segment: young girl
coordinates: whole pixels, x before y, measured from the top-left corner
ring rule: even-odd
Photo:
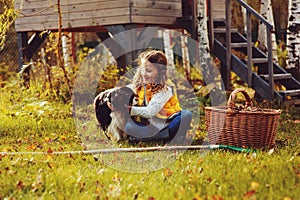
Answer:
[[[176,92],[175,87],[168,85],[167,68],[167,60],[165,55],[162,51],[155,50],[143,52],[138,58],[139,66],[133,80],[133,87],[138,97],[138,105],[129,107],[130,115],[135,119],[126,123],[126,133],[131,136],[130,138],[136,141],[150,141],[157,140],[170,141],[178,134],[185,138],[187,130],[190,129],[190,125],[192,118],[192,114],[190,111],[181,109]]]

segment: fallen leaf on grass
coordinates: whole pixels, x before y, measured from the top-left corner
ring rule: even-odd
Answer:
[[[283,200],[293,200],[289,197],[284,197]]]
[[[54,167],[54,163],[47,162],[47,166],[51,169],[55,168]]]
[[[18,181],[17,184],[17,188],[22,190],[24,187],[24,185],[22,181]]]
[[[260,184],[257,182],[251,182],[250,190],[251,188],[251,190],[255,190],[255,191],[259,189]]]
[[[167,168],[165,168],[163,172],[164,178],[168,178],[168,177],[172,176],[173,173],[171,169]]]
[[[45,137],[44,141],[48,143],[52,141],[51,138],[47,137]]]
[[[220,195],[213,195],[212,198],[212,200],[223,200],[223,197]]]
[[[53,153],[53,150],[49,147],[47,151],[48,155],[49,154]]]
[[[249,190],[251,191],[247,191],[244,195],[244,199],[247,199],[253,196],[254,194],[255,196],[256,191],[254,190]]]
[[[11,152],[12,150],[8,148],[3,148],[2,152]]]
[[[118,172],[116,172],[113,177],[113,181],[118,182],[122,181],[121,180],[121,177]]]
[[[37,146],[33,144],[32,144],[26,148],[28,149],[26,150],[36,150]]]

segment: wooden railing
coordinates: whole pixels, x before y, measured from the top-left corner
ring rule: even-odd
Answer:
[[[250,88],[252,85],[252,67],[253,63],[252,56],[252,49],[253,45],[251,37],[251,14],[257,19],[261,21],[266,27],[267,35],[267,46],[268,68],[270,93],[271,97],[273,97],[274,91],[274,87],[273,64],[272,46],[271,37],[271,31],[273,30],[273,26],[261,15],[257,12],[250,6],[242,0],[236,0],[240,5],[246,9],[246,24],[247,46],[247,54],[248,78],[247,82]],[[226,61],[227,83],[230,79],[231,63],[231,55],[232,57],[231,48],[231,19],[230,0],[226,0],[226,9],[225,13],[226,17]],[[209,14],[210,22],[209,26],[210,32],[210,39],[212,40],[214,39],[213,30],[213,20],[211,12],[212,12],[212,8],[211,1],[208,1],[208,7],[210,11]],[[212,43],[213,46],[213,40]]]

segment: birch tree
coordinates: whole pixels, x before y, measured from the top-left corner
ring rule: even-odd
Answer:
[[[163,39],[165,52],[168,62],[168,73],[171,78],[174,74],[175,70],[174,58],[172,44],[171,33],[169,29],[166,29],[162,31],[163,33]]]
[[[294,68],[298,69],[299,72],[300,70],[300,0],[289,0],[289,17],[287,35],[287,47],[288,55],[287,64],[287,68]]]
[[[202,75],[205,83],[207,87],[206,87],[209,91],[211,99],[211,105],[218,106],[226,106],[226,95],[224,92],[224,84],[222,80],[219,75],[220,75],[218,68],[214,65],[210,55],[209,40],[208,34],[207,17],[207,1],[201,0],[197,0],[198,16],[201,16],[201,20],[199,20],[197,25],[199,46],[199,62]]]
[[[205,62],[206,59],[210,58],[209,49],[208,29],[207,24],[207,14],[206,16],[207,8],[206,1],[200,0],[198,0],[198,16],[202,16],[202,19],[198,22],[198,26],[199,38],[199,45],[200,59],[200,63]]]
[[[269,0],[263,0],[265,1],[261,1],[260,9],[260,13],[274,28],[274,19],[273,14],[271,1]],[[267,50],[267,32],[265,24],[261,23],[260,22],[258,29],[258,37],[259,47],[262,51],[266,52]],[[274,33],[271,34],[272,46],[273,58],[276,62],[277,60],[277,50],[276,37]]]
[[[181,45],[182,53],[183,67],[185,71],[185,74],[188,80],[190,80],[190,62],[189,57],[188,40],[188,36],[185,34],[187,34],[184,30],[184,34],[181,35]]]
[[[67,33],[67,32],[63,34],[61,38],[63,58],[64,62],[66,67],[70,67],[72,63],[71,64],[71,60],[70,55],[72,54],[71,51],[72,50],[71,43],[71,33]]]

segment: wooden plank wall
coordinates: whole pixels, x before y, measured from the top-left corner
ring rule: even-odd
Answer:
[[[152,24],[171,24],[175,23],[177,17],[182,17],[181,0],[102,0],[61,0],[62,26],[63,29],[81,28],[88,27],[96,27],[106,25],[133,23]],[[58,28],[58,23],[57,0],[15,0],[15,8],[20,12],[15,22],[15,27],[17,32],[28,31],[55,30]]]
[[[76,28],[89,27],[113,24],[116,23],[121,24],[130,22],[130,8],[128,0],[109,0],[111,1],[103,0],[61,0],[62,28]],[[15,6],[20,12],[19,17],[17,18],[15,23],[16,31],[33,31],[49,29],[52,30],[58,28],[57,0],[16,0]]]
[[[163,24],[167,25],[176,23],[175,22],[177,17],[182,17],[182,0],[131,0],[131,19],[132,23],[159,24]]]
[[[225,0],[212,0],[212,14],[213,19],[222,20],[226,19],[225,18],[225,9],[226,5],[225,4]]]

